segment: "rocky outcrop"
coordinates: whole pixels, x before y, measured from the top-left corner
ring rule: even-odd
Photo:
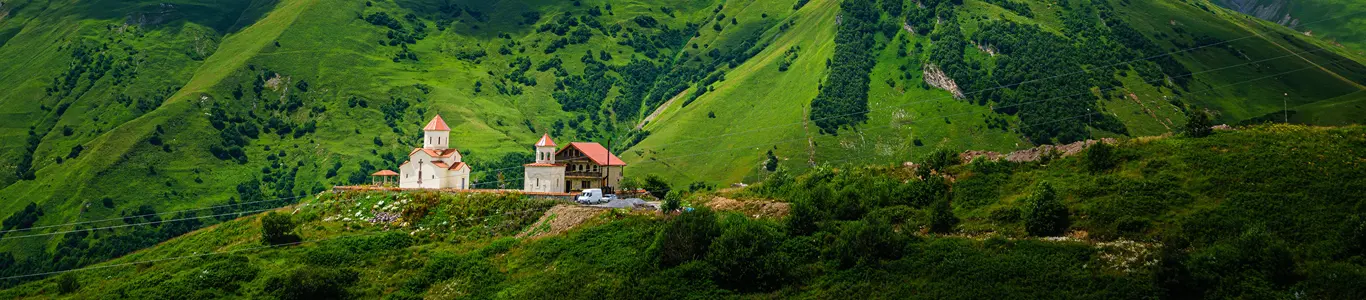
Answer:
[[[953,79],[948,77],[939,67],[933,64],[926,64],[923,68],[923,73],[925,82],[932,86],[948,91],[953,94],[956,99],[964,99],[964,94]]]
[[[1221,6],[1228,8],[1235,11],[1269,21],[1275,22],[1281,25],[1293,28],[1299,25],[1299,20],[1295,18],[1290,14],[1291,4],[1289,0],[1220,0],[1216,2]]]

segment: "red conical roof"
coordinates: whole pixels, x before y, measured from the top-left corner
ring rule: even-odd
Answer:
[[[545,134],[535,145],[535,147],[556,147],[556,145],[548,134]]]
[[[423,129],[425,131],[450,131],[450,129],[441,117],[440,115],[436,115]]]

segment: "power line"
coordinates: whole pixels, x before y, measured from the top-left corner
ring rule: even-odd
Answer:
[[[223,207],[247,205],[259,203],[298,199],[307,196],[295,196],[289,197],[255,201],[221,205],[204,208],[182,210],[129,216],[125,217],[86,221],[69,223],[48,225],[33,227],[0,231],[0,235],[3,235],[14,232],[24,232],[47,228],[69,226],[122,220],[126,218],[141,218],[166,214],[166,215],[185,212],[209,210]]]
[[[1218,68],[1176,76],[1170,78],[1193,77],[1197,75],[1216,72],[1247,65],[1255,64],[1320,51],[1327,50],[1325,47],[1312,50],[1301,51],[1275,57],[1241,63]],[[667,159],[697,156],[719,152],[741,150],[759,146],[765,146],[769,144],[761,144],[742,147],[733,147],[727,149],[693,153],[688,155],[662,158],[656,158],[652,160],[645,160],[639,163],[657,162],[658,159]],[[1004,108],[1013,107],[1090,94],[1091,90],[1086,92],[1006,105],[997,107]],[[1302,68],[1269,76],[1208,89],[1210,90],[1258,80],[1304,70],[1309,68]],[[972,114],[977,112],[965,112],[959,113],[925,117],[941,117],[946,118]],[[807,136],[786,140],[782,140],[773,144],[773,146],[799,140],[806,140]],[[1160,79],[1142,81],[1142,83],[1153,83],[1169,79],[1165,77]],[[1109,91],[1118,90],[1123,87],[1114,87],[1100,91]],[[504,183],[508,181],[526,178],[515,178],[510,180],[495,181],[494,183]],[[1033,126],[1054,123],[1060,120],[1031,125]],[[497,171],[513,169],[521,167],[514,167],[494,170]],[[891,126],[876,126],[864,128],[882,128]],[[484,182],[470,185],[476,186],[490,183]],[[1084,117],[1094,115],[1089,113],[1080,116]],[[769,127],[760,130],[772,129],[777,127]]]
[[[661,160],[675,159],[703,155],[717,152],[743,150],[761,146],[774,146],[795,141],[805,141],[807,137],[800,137],[781,141],[771,144],[764,143],[744,146],[712,151],[669,157],[657,158],[640,162],[643,163],[657,162]],[[1207,92],[1227,87],[1245,83],[1257,81],[1269,78],[1306,70],[1315,68],[1312,66],[1302,68],[1278,73],[1248,80],[1237,82],[1210,88],[1195,92]],[[1091,111],[1086,114],[1082,114],[1064,118],[1054,119],[1050,121],[1031,124],[1025,124],[1020,126],[1027,127],[1038,126],[1063,121],[1084,117],[1093,114]],[[889,126],[878,126],[869,128],[874,128],[891,127]],[[954,115],[963,115],[964,113]]]
[[[333,237],[331,238],[326,238],[282,244],[257,247],[210,253],[141,261],[102,266],[89,267],[67,270],[6,277],[0,280],[4,280],[27,277],[51,275],[69,272],[89,270],[106,268],[143,263],[149,263],[187,258],[233,253],[238,252],[285,246],[296,245],[308,242],[317,242],[339,237]],[[1208,92],[1226,87],[1265,79],[1314,68],[1311,66],[1243,81],[1210,88],[1198,92]],[[1088,113],[1065,118],[1056,119],[1046,122],[1022,125],[1022,127],[1036,126],[1050,123],[1092,116],[1093,112],[1088,111]],[[185,218],[176,220],[162,221],[106,227],[111,228],[124,227],[183,220],[200,218],[196,217],[194,218]],[[73,232],[94,230],[102,228],[87,229],[43,234],[20,236],[24,237],[46,235],[50,235]],[[863,157],[861,156],[857,156],[835,161],[840,162]],[[475,219],[475,217],[471,217],[463,220],[470,220]],[[725,151],[729,150],[718,150],[711,152]],[[381,232],[370,233],[372,234],[383,233]],[[490,184],[499,182],[489,182]],[[532,210],[523,210],[523,212],[528,211]],[[490,217],[485,216],[486,219]]]
[[[7,239],[37,236],[44,236],[75,232],[153,224],[197,219],[202,217],[194,217],[171,220],[150,222],[65,231],[0,238],[0,240]],[[1239,38],[1180,50],[1114,64],[1106,67],[1117,66],[1150,59],[1182,53],[1259,36],[1255,34]],[[213,207],[131,216],[129,217],[144,217],[157,215],[199,211],[224,207],[245,205],[257,203],[297,199],[305,196],[296,196],[283,198],[215,206]],[[977,94],[1027,83],[1080,74],[1085,71],[1061,74],[1049,77],[1023,81],[1018,83],[1003,85],[967,93],[968,94]],[[5,231],[0,233],[23,232],[46,228],[77,225],[120,220],[125,218],[112,218],[110,219],[87,221],[63,224],[50,225]],[[1320,47],[1314,50],[1304,51],[1283,56],[1214,69],[1188,74],[1181,76],[1190,76],[1222,70],[1244,65],[1262,62],[1311,52],[1327,50],[1328,49]],[[752,147],[731,147],[733,148],[672,157],[658,158],[643,161],[640,163],[659,162],[658,159],[671,159],[695,156],[713,153],[740,150]],[[712,138],[772,129],[787,125],[805,123],[805,120],[800,122],[780,125],[708,137]],[[898,107],[903,107],[912,104],[934,100],[948,99],[950,97],[941,97],[926,100],[910,102],[895,106],[885,106],[856,113],[865,113],[877,110]],[[1086,93],[1072,95],[1007,105],[1001,107],[1010,107],[1087,94]],[[1077,117],[1058,119],[1047,122],[1025,125],[1021,127],[1027,127],[1053,123],[1078,118]],[[259,212],[273,209],[229,213],[206,216],[211,217]],[[1310,68],[1303,68],[1295,70],[1247,81],[1248,82],[1304,70]],[[488,184],[506,184],[507,180],[485,182],[470,184],[476,186]],[[702,139],[692,139],[654,146],[660,147],[699,140]],[[480,172],[497,172],[516,169],[522,167],[509,167]],[[808,137],[800,137],[802,138],[776,142],[774,146],[796,140],[804,140]],[[1341,16],[1304,24],[1316,23],[1352,15],[1352,14]],[[947,118],[951,116],[964,115],[970,113],[960,113],[941,116]],[[826,117],[816,120],[851,115],[847,114]],[[578,157],[565,159],[570,160],[584,158],[592,158],[589,156]],[[1089,116],[1094,115],[1089,112],[1081,116]],[[515,178],[511,180],[526,179],[524,178]],[[1219,87],[1220,88],[1235,84],[1231,84]],[[1158,80],[1145,82],[1150,83]],[[1212,88],[1205,91],[1217,89]],[[874,128],[887,127],[880,126]]]
[[[44,236],[75,232],[136,226],[188,220],[202,218],[200,217],[191,217],[173,220],[146,222],[142,223],[76,230],[19,236],[15,237],[6,237],[0,238],[0,240],[18,238],[37,236]],[[1315,67],[1311,66],[1298,69],[1265,76],[1257,78],[1223,85],[1206,89],[1198,92],[1208,92],[1222,88],[1265,79],[1314,68]],[[692,154],[688,155],[660,158],[644,161],[641,163],[658,162],[659,159],[671,159],[687,157],[713,153],[747,149],[759,146],[770,146],[767,144],[753,145],[749,147],[734,147],[727,149]],[[1093,116],[1094,112],[1088,111],[1087,113],[1064,118],[1053,119],[1052,121],[1029,124],[1022,124],[1021,128],[1048,124],[1085,117]],[[205,216],[203,217],[212,217],[239,214],[246,214],[260,212],[277,209],[277,208],[268,209],[245,212],[239,212]],[[486,182],[471,184],[473,186],[488,184],[504,184],[506,180],[501,181]],[[806,136],[801,138],[778,142],[771,145],[774,146],[796,140],[805,140]],[[840,162],[862,157],[864,156],[856,156],[837,161],[835,162]],[[510,179],[513,180],[526,179],[523,177]],[[1055,97],[1047,100],[1061,98],[1063,97]],[[880,126],[872,128],[888,127],[890,126]],[[948,118],[949,114],[942,117]],[[444,176],[437,178],[448,178]],[[953,115],[962,115],[962,113]],[[1213,70],[1205,72],[1212,72]]]
[[[1177,54],[1225,44],[1241,40],[1260,36],[1258,33],[1243,37],[1184,49],[1144,58],[1131,60],[1097,68],[1108,68]],[[763,127],[745,131],[735,132],[693,139],[678,141],[655,146],[657,148],[672,145],[740,134],[766,130],[786,126],[803,124],[808,121],[804,120],[798,122],[774,125],[769,127]],[[953,99],[952,95],[945,97],[931,98],[926,100],[909,102],[894,106],[885,106],[878,108],[870,108],[862,111],[809,120],[814,121],[868,113],[874,111],[907,106],[913,104],[948,99]],[[1023,81],[1017,83],[1001,85],[972,92],[964,93],[964,95],[978,94],[994,90],[1007,88],[1033,82],[1059,78],[1066,76],[1085,74],[1085,70],[1074,72],[1047,77]],[[1308,23],[1300,23],[1305,25],[1332,20],[1366,12],[1357,12],[1349,14]],[[1326,48],[1319,47],[1320,51]]]
[[[317,242],[340,238],[361,237],[375,235],[390,232],[388,231],[378,231],[364,234],[345,236],[338,236],[271,245],[252,247],[248,248],[205,253],[176,256],[165,258],[144,260],[100,266],[94,266],[64,270],[19,275],[0,278],[0,281],[22,278],[60,274],[70,272],[93,270],[140,264],[152,263],[175,260],[227,254],[248,251],[304,244],[304,243]],[[542,210],[540,209],[529,209],[502,213],[502,215],[510,215],[514,213],[521,213]],[[484,216],[482,217],[473,217],[457,220],[464,221],[478,219],[482,218],[486,220],[494,217],[492,216]]]
[[[170,223],[193,220],[197,220],[201,218],[207,218],[245,214],[250,214],[279,209],[280,208],[271,208],[248,211],[226,213],[204,216],[199,216],[187,217],[169,220],[150,221],[139,223],[128,224],[80,229],[32,234],[16,236],[10,236],[0,237],[0,240],[6,240],[33,237],[56,235],[70,233],[91,231],[148,225],[152,225],[164,223]]]

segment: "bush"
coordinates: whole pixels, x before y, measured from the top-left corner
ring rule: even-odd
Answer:
[[[1067,209],[1057,197],[1056,193],[1052,186],[1045,181],[1036,186],[1034,192],[1025,200],[1027,207],[1025,211],[1025,229],[1030,235],[1039,236],[1058,236],[1063,234],[1070,226],[1069,214]]]
[[[667,182],[659,176],[651,174],[646,177],[643,183],[643,188],[645,188],[649,194],[659,199],[665,199],[671,188]]]
[[[737,291],[747,292],[776,290],[782,286],[790,268],[790,256],[783,252],[777,251],[783,240],[782,233],[760,221],[751,220],[743,216],[735,215],[729,218],[724,232],[711,243],[706,261],[716,268],[715,276],[717,284],[724,288]]]
[[[1189,136],[1195,138],[1199,138],[1207,136],[1212,133],[1212,122],[1208,113],[1202,110],[1192,109],[1187,109],[1187,115],[1188,121],[1185,127],[1185,133]]]
[[[290,271],[286,276],[267,279],[266,290],[280,299],[338,299],[345,298],[346,294],[345,287],[358,280],[358,273],[350,269],[332,269],[316,267],[303,267]]]
[[[1204,297],[1212,299],[1247,298],[1284,298],[1290,296],[1282,291],[1299,280],[1293,255],[1286,243],[1259,227],[1253,227],[1235,239],[1219,242],[1210,247],[1193,252],[1186,264],[1190,270],[1195,289],[1204,291]]]
[[[292,243],[299,241],[299,237],[293,234],[296,225],[292,219],[292,215],[274,212],[270,212],[261,217],[262,231],[262,241],[267,244],[274,245]]]
[[[937,233],[948,233],[952,231],[954,226],[958,224],[960,220],[953,213],[951,204],[948,198],[935,203],[930,214],[930,231]]]
[[[658,266],[667,268],[679,265],[694,260],[704,258],[713,239],[719,234],[714,213],[707,208],[700,208],[691,212],[684,213],[671,221],[657,235],[649,251],[657,261]]]
[[[923,159],[923,163],[919,168],[918,172],[921,177],[927,177],[930,173],[930,171],[941,171],[946,168],[961,163],[961,159],[957,152],[948,149],[940,148],[932,152]]]
[[[805,236],[814,233],[819,229],[817,223],[823,220],[823,216],[811,201],[797,201],[791,204],[791,211],[784,221],[789,234],[796,236]]]
[[[504,280],[504,275],[484,257],[476,253],[472,253],[464,255],[450,255],[445,253],[432,256],[421,269],[420,273],[408,281],[403,288],[404,292],[415,294],[421,294],[433,285],[449,280],[465,283],[448,287],[453,290],[448,293],[467,295],[466,298],[483,299],[492,298],[496,285]],[[481,249],[477,252],[487,252]]]
[[[681,200],[682,196],[680,191],[671,191],[666,196],[661,208],[662,212],[668,213],[676,211],[681,208]]]
[[[233,256],[212,258],[193,270],[181,274],[181,279],[192,289],[203,291],[215,289],[228,292],[232,292],[238,290],[242,284],[253,281],[260,271],[246,256]]]
[[[1118,164],[1118,159],[1115,153],[1115,146],[1106,143],[1102,141],[1096,143],[1088,148],[1086,155],[1087,167],[1093,173],[1098,173],[1106,171],[1114,167]]]
[[[74,274],[70,273],[65,273],[58,277],[57,282],[58,290],[60,294],[68,294],[74,292],[80,288],[79,283],[76,278]]]
[[[842,268],[849,268],[858,265],[866,265],[876,263],[883,259],[898,259],[902,256],[907,237],[893,230],[891,225],[875,218],[866,218],[861,220],[847,223],[841,229],[832,248],[831,253]]]
[[[618,184],[621,191],[634,191],[638,190],[642,187],[642,183],[639,179],[632,177],[627,178],[623,178]]]

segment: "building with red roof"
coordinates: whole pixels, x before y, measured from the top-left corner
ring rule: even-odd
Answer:
[[[558,149],[552,138],[546,133],[534,145],[537,161],[525,165],[524,190],[530,192],[576,192],[585,189],[615,187],[620,183],[626,163],[600,144],[589,142],[572,142],[562,148]]]
[[[463,155],[456,149],[449,146],[449,140],[450,128],[438,114],[423,129],[424,133],[423,146],[415,149],[410,152],[409,160],[400,165],[399,174],[399,188],[448,189],[446,188],[469,189],[472,185],[470,179],[471,167],[462,161]]]

